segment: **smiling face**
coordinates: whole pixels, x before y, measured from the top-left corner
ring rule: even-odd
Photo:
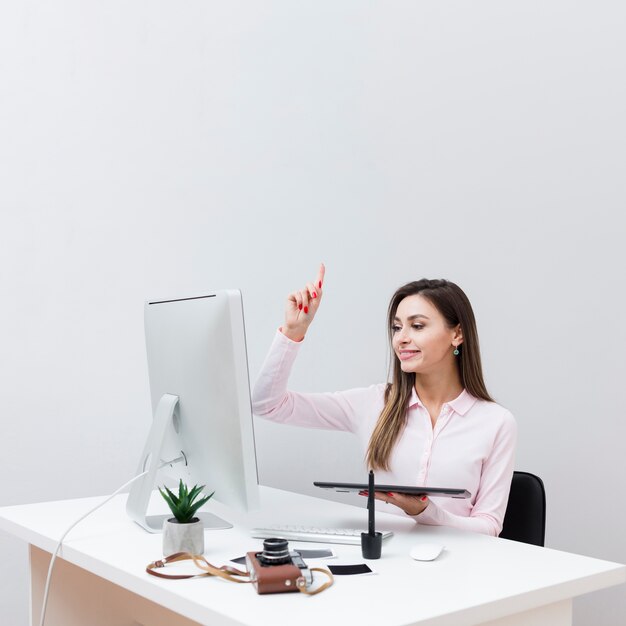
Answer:
[[[395,353],[400,362],[402,371],[423,374],[430,373],[453,366],[455,357],[453,353],[454,347],[460,345],[464,339],[459,325],[451,329],[447,324],[445,319],[435,306],[427,299],[419,295],[406,296],[399,304],[392,324],[392,345]]]

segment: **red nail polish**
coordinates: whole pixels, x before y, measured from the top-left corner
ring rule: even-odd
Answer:
[[[308,314],[308,307],[305,306],[304,309],[304,313],[307,314]]]
[[[386,495],[390,497],[392,497],[395,495],[391,492],[387,492],[387,494]]]
[[[427,500],[427,496],[425,495],[420,498],[423,502]]]
[[[299,310],[302,310],[302,304],[299,304],[298,306]]]
[[[319,281],[318,286],[321,290],[322,287],[322,281]]]

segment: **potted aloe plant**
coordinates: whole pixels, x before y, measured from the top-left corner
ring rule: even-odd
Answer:
[[[202,554],[204,550],[204,531],[202,521],[194,514],[213,496],[214,492],[209,495],[200,498],[204,486],[195,485],[190,491],[181,478],[177,495],[166,487],[158,489],[171,510],[173,517],[165,520],[163,527],[163,552],[165,556],[178,552],[189,552],[193,554]]]

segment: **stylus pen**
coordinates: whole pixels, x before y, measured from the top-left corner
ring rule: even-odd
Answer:
[[[369,535],[374,537],[375,533],[375,500],[374,495],[375,491],[374,480],[374,474],[372,469],[369,473],[368,492],[368,525]]]

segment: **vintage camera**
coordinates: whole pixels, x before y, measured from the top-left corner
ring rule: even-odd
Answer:
[[[259,594],[297,591],[302,587],[306,588],[312,584],[312,574],[297,551],[290,551],[287,540],[279,538],[270,538],[263,541],[263,552],[247,552],[246,557],[246,565],[252,582]]]

